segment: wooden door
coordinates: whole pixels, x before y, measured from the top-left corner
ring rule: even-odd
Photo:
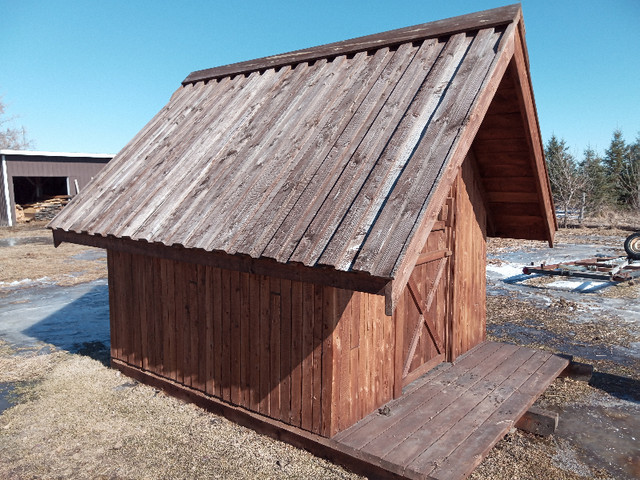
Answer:
[[[406,385],[447,358],[447,348],[450,331],[450,321],[451,309],[449,299],[451,293],[450,284],[450,259],[452,252],[452,241],[453,207],[454,197],[450,196],[430,234],[409,280],[403,296],[402,309],[396,313],[403,316],[403,337],[402,387]]]

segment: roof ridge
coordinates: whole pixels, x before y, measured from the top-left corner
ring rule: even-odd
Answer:
[[[340,55],[354,54],[358,52],[390,46],[395,46],[402,43],[453,34],[479,28],[488,28],[511,23],[518,20],[521,16],[521,7],[519,3],[511,5],[408,27],[388,31],[380,33],[294,51],[207,69],[192,72],[181,84],[185,85],[210,80],[232,75],[243,74],[255,71]]]

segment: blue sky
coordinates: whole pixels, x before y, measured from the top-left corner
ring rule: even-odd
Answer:
[[[16,125],[24,125],[37,150],[100,153],[116,153],[152,118],[191,71],[242,61],[506,5],[512,2],[476,0],[368,1],[173,1],[151,0],[68,1],[0,0],[0,92],[10,114],[19,116]],[[601,154],[609,144],[613,130],[619,128],[628,142],[636,140],[640,130],[640,0],[526,0],[522,1],[534,90],[544,142],[553,134],[565,139],[571,150],[578,158],[589,144]]]

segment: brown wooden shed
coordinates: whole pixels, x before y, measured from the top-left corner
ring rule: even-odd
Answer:
[[[74,242],[108,249],[112,365],[156,382],[203,395],[329,438],[402,393],[402,388],[439,363],[455,359],[485,340],[485,240],[492,236],[552,241],[556,226],[531,83],[520,7],[516,5],[270,57],[191,73],[161,110],[50,225],[56,243]]]

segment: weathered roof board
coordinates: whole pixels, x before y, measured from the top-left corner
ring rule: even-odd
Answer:
[[[520,7],[515,5],[288,54],[192,73],[165,106],[114,159],[95,182],[81,194],[50,224],[57,242],[71,238],[65,232],[80,234],[73,241],[113,237],[250,257],[310,267],[324,266],[339,272],[364,272],[378,278],[391,279],[408,275],[458,168],[467,152],[494,95],[523,33]],[[538,198],[551,206],[543,160],[538,157]],[[544,227],[538,237],[552,241],[554,222],[543,213],[538,223]],[[526,119],[539,137],[535,107]],[[524,49],[525,75],[529,79]]]

